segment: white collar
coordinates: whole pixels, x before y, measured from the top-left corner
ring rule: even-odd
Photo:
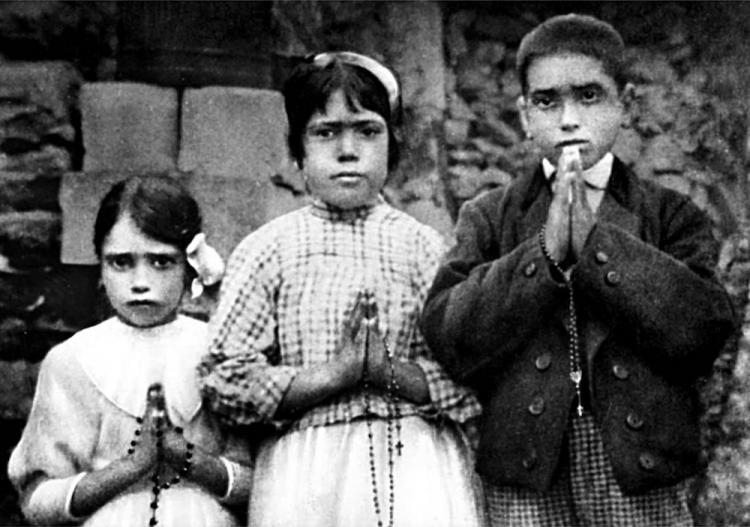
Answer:
[[[196,367],[201,357],[206,351],[207,340],[206,323],[184,316],[178,316],[174,321],[154,328],[136,328],[125,324],[116,318],[111,318],[95,326],[79,332],[69,341],[74,347],[76,356],[85,372],[97,388],[109,401],[122,410],[134,416],[142,416],[145,410],[147,388],[154,382],[162,382],[168,413],[174,424],[184,425],[190,422],[200,410],[201,402]]]
[[[607,185],[611,174],[614,158],[612,153],[608,152],[594,165],[583,172],[583,176],[586,182],[596,189],[604,189]],[[546,178],[549,180],[556,170],[556,166],[551,163],[546,157],[542,161],[543,170]]]

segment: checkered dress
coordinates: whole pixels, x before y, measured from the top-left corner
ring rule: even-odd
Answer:
[[[691,527],[693,523],[687,502],[687,490],[684,484],[654,490],[641,495],[628,496],[622,493],[616,481],[597,426],[590,413],[585,412],[582,418],[572,415],[569,429],[568,460],[552,488],[543,495],[529,490],[484,484],[491,527],[574,527],[578,526],[597,527]]]
[[[318,202],[271,221],[244,239],[231,255],[222,287],[220,303],[211,322],[210,350],[199,369],[203,391],[212,408],[224,419],[233,424],[269,423],[294,429],[351,421],[364,415],[365,405],[361,390],[345,392],[313,408],[294,421],[278,420],[274,415],[297,370],[335,361],[343,351],[336,349],[344,324],[353,310],[359,292],[373,291],[378,305],[380,331],[398,358],[416,362],[426,374],[431,402],[420,407],[403,400],[398,403],[403,416],[445,417],[460,424],[480,413],[479,404],[471,391],[452,382],[433,358],[417,327],[419,313],[445,247],[438,233],[381,201],[374,206],[348,211],[335,211]],[[388,416],[386,400],[375,394],[370,401],[371,412],[382,417]]]

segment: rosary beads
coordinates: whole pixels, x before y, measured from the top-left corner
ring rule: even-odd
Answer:
[[[581,388],[582,374],[579,346],[579,340],[577,318],[572,281],[564,272],[560,265],[551,255],[546,247],[545,236],[545,226],[543,225],[539,232],[539,241],[543,254],[547,260],[563,278],[568,292],[569,315],[568,328],[569,341],[568,346],[570,371],[569,375],[571,380],[574,384],[577,398],[577,413],[579,417],[583,415],[583,409]]]
[[[155,434],[156,438],[157,458],[157,466],[151,478],[153,499],[150,503],[151,513],[151,517],[149,521],[149,526],[156,526],[158,522],[156,515],[159,504],[159,499],[161,492],[180,482],[182,478],[187,476],[192,466],[192,461],[195,445],[187,440],[184,462],[179,471],[166,481],[162,481],[160,474],[166,467],[165,463],[164,446],[163,442],[164,434],[164,418],[157,418]],[[133,455],[143,433],[142,426],[145,420],[144,417],[137,417],[136,420],[138,427],[135,431],[134,436],[127,451],[128,455]],[[174,427],[175,432],[182,435],[184,430],[180,427]]]
[[[383,337],[383,342],[389,367],[389,377],[387,393],[386,440],[389,490],[388,499],[388,527],[393,527],[394,523],[395,493],[394,462],[394,453],[400,456],[403,446],[400,439],[401,435],[400,411],[396,401],[396,393],[400,390],[396,376],[394,363],[395,359],[391,350]],[[383,527],[377,481],[377,472],[375,458],[374,437],[372,427],[372,420],[369,389],[370,385],[368,371],[366,366],[363,373],[363,381],[365,412],[368,438],[368,452],[373,498],[373,505],[378,527]],[[365,324],[365,361],[369,355],[370,331],[369,324]],[[394,445],[394,429],[396,436]]]

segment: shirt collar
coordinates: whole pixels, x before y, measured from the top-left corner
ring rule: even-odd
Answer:
[[[373,203],[350,209],[342,209],[329,204],[318,198],[314,197],[311,204],[311,208],[313,215],[332,221],[352,221],[356,219],[362,219],[367,217],[379,206],[385,203],[383,196],[379,194],[377,200]]]
[[[174,321],[151,328],[136,328],[125,324],[115,316],[74,336],[78,360],[88,377],[97,388],[111,403],[133,416],[142,416],[145,410],[147,389],[154,382],[162,382],[168,413],[175,423],[184,424],[191,421],[201,408],[201,395],[198,389],[197,365],[206,349],[207,327],[205,323],[183,316],[178,316]]]
[[[608,152],[594,165],[583,172],[584,180],[592,187],[598,189],[603,189],[607,186],[612,170],[614,158],[612,153]],[[542,166],[546,179],[550,180],[557,168],[545,157],[542,161]]]

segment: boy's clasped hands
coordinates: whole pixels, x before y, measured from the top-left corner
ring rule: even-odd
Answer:
[[[579,150],[574,147],[564,147],[559,158],[552,188],[553,196],[548,212],[545,228],[545,245],[550,256],[564,268],[568,268],[578,261],[587,239],[596,222],[596,218],[586,196],[586,186],[583,174]]]

